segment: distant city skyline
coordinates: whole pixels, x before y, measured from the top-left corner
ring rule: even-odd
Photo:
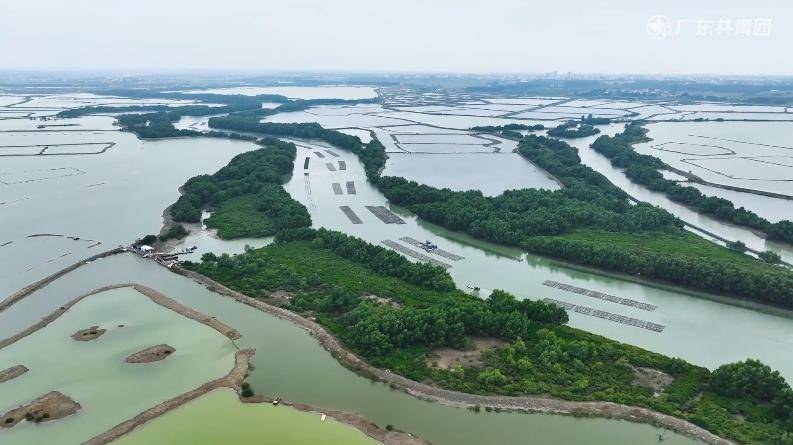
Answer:
[[[342,0],[330,3],[319,0],[294,0],[289,2],[228,0],[221,3],[206,0],[172,1],[141,0],[131,3],[118,0],[93,0],[24,2],[8,0],[0,19],[0,70],[93,70],[145,72],[214,71],[218,72],[297,71],[499,73],[565,73],[717,75],[793,75],[793,61],[784,56],[793,42],[793,3],[764,0],[749,2],[731,0],[694,2],[679,0],[659,2],[610,1],[530,2],[515,0],[437,0],[432,2],[409,0],[393,3],[359,0]]]

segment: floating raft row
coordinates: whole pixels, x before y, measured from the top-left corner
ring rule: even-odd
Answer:
[[[653,311],[658,308],[654,305],[629,299],[619,297],[566,284],[557,282],[550,280],[546,280],[543,284],[547,286],[603,300],[648,311]]]
[[[454,254],[440,249],[436,249],[431,252],[437,255],[453,261],[459,261],[465,259],[464,257]],[[400,240],[408,244],[410,244],[416,247],[420,247],[420,242],[411,237],[401,237]]]
[[[339,157],[339,155],[331,150],[326,150],[324,151],[334,157]]]
[[[343,193],[342,188],[340,183],[332,183],[332,187],[335,195],[342,195]]]
[[[335,166],[333,163],[326,163],[326,166],[329,171],[336,171],[336,167]]]
[[[387,208],[383,206],[364,206],[379,219],[387,224],[405,224],[405,221]]]
[[[662,332],[666,326],[608,312],[589,307],[577,305],[545,297],[544,302],[558,306],[568,310],[587,315],[632,326],[641,328],[656,332]]]
[[[310,158],[308,157],[306,157],[304,161],[304,170],[308,169]]]
[[[350,195],[352,195],[356,194],[356,189],[354,181],[347,181],[346,184],[347,193]]]
[[[380,243],[392,249],[405,255],[416,259],[420,261],[426,262],[446,269],[453,267],[451,265],[430,257],[421,253],[412,250],[394,241],[390,240],[385,240]]]
[[[339,206],[339,207],[342,211],[348,218],[353,224],[360,224],[364,223],[362,221],[349,206]]]
[[[346,170],[346,162],[342,160],[341,160],[339,161],[338,162],[339,166],[339,170]]]
[[[319,158],[323,158],[325,157],[324,154],[318,151],[315,151],[314,154]]]

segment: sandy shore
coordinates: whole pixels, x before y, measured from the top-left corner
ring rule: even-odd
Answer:
[[[592,417],[600,417],[618,419],[655,425],[712,445],[736,445],[731,441],[717,436],[690,422],[645,408],[635,407],[609,402],[579,402],[539,397],[488,396],[470,394],[446,390],[410,380],[385,370],[373,367],[343,346],[337,339],[318,324],[290,311],[260,301],[228,288],[203,275],[174,266],[171,270],[206,286],[209,290],[233,299],[261,311],[287,320],[307,330],[334,357],[346,367],[364,376],[388,383],[393,387],[424,400],[436,402],[452,406],[469,408],[477,406],[498,408],[502,410],[535,413],[544,413]]]
[[[104,286],[79,296],[68,302],[26,329],[10,337],[0,341],[0,350],[43,328],[55,320],[84,298],[110,290],[127,287],[131,287],[140,293],[150,298],[153,302],[214,329],[231,340],[236,340],[242,337],[239,332],[214,317],[208,316],[182,304],[152,289],[142,285],[129,283]]]

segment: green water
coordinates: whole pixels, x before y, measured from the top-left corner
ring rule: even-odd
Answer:
[[[172,445],[267,444],[312,445],[320,443],[324,445],[371,445],[379,443],[358,430],[327,417],[323,422],[320,414],[303,412],[284,406],[274,406],[268,403],[252,404],[240,403],[235,392],[227,389],[213,391],[140,427],[127,436],[115,441],[115,445],[136,445],[165,444]]]
[[[78,444],[163,401],[195,388],[206,382],[225,375],[233,366],[235,349],[229,340],[216,331],[157,304],[131,288],[119,288],[85,298],[48,326],[0,350],[0,370],[21,364],[29,368],[28,373],[0,385],[0,412],[5,412],[51,391],[60,391],[82,406],[76,415],[37,425],[23,422],[6,431],[0,432],[0,442],[4,445],[24,445],[54,443]],[[162,343],[174,346],[175,352],[165,360],[146,364],[128,364],[123,360],[132,353]],[[70,336],[77,331],[96,325],[108,331],[93,341],[75,341]]]
[[[248,379],[257,392],[301,402],[320,408],[355,412],[380,425],[392,424],[398,428],[418,435],[437,445],[524,444],[529,438],[534,445],[580,444],[637,445],[657,443],[657,429],[652,426],[621,421],[534,414],[474,412],[423,401],[357,375],[343,367],[305,331],[289,322],[266,314],[230,299],[219,296],[193,281],[172,273],[150,261],[141,259],[133,254],[122,254],[89,264],[48,285],[0,314],[0,337],[20,330],[20,318],[30,318],[27,314],[41,312],[43,308],[55,307],[81,293],[109,283],[136,282],[153,288],[208,315],[212,315],[238,329],[243,338],[236,343],[241,347],[255,347],[257,352],[253,360],[254,370]],[[108,413],[95,413],[100,416],[122,416],[115,411],[127,411],[108,396]],[[696,442],[677,435],[670,435],[668,444],[692,444]],[[78,383],[91,384],[84,379],[74,376]]]

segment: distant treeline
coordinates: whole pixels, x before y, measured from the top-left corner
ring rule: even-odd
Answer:
[[[659,170],[666,170],[666,165],[659,159],[653,156],[638,153],[632,148],[633,144],[650,140],[646,136],[647,130],[638,123],[627,124],[625,131],[612,137],[602,135],[592,144],[592,148],[608,158],[614,166],[624,169],[626,176],[633,181],[646,187],[651,190],[663,193],[670,199],[693,208],[700,212],[718,219],[765,232],[769,239],[793,243],[793,222],[786,220],[773,223],[742,207],[738,208],[729,200],[714,196],[706,196],[695,187],[679,185],[676,181],[665,179]]]
[[[570,120],[553,128],[548,131],[548,136],[562,138],[579,138],[594,135],[600,133],[600,130],[594,127],[594,125],[602,125],[610,123],[610,119],[606,118],[596,118],[591,115],[584,116],[579,120]]]
[[[559,96],[592,99],[631,100],[669,100],[673,98],[682,103],[692,103],[698,101],[724,101],[732,103],[770,105],[793,105],[793,83],[788,79],[768,80],[761,82],[748,80],[742,81],[723,81],[719,82],[684,79],[640,79],[632,78],[604,80],[594,79],[556,79],[531,79],[518,81],[491,81],[484,85],[469,86],[465,89],[471,92],[514,96],[518,97],[537,96]]]
[[[291,100],[284,96],[268,94],[251,96],[247,95],[233,95],[201,93],[193,94],[178,92],[162,92],[146,90],[110,90],[101,94],[116,95],[123,97],[156,100],[190,100],[218,106],[200,105],[177,105],[92,106],[65,110],[57,115],[62,118],[72,118],[90,114],[107,113],[120,114],[116,120],[124,130],[132,132],[142,138],[153,139],[175,137],[207,136],[224,137],[222,133],[203,133],[198,131],[185,129],[177,129],[172,125],[185,116],[202,116],[228,114],[233,113],[261,118],[265,116],[283,112],[298,111],[314,106],[320,105],[370,103],[378,99],[363,99],[355,100],[329,99]],[[275,108],[261,108],[264,102],[281,104]],[[134,111],[151,111],[150,113],[134,114],[125,114]]]
[[[508,138],[518,140],[524,136],[519,131],[536,131],[545,129],[544,124],[535,124],[531,125],[523,124],[507,124],[499,126],[476,126],[469,129],[473,131],[491,133],[499,135]]]

